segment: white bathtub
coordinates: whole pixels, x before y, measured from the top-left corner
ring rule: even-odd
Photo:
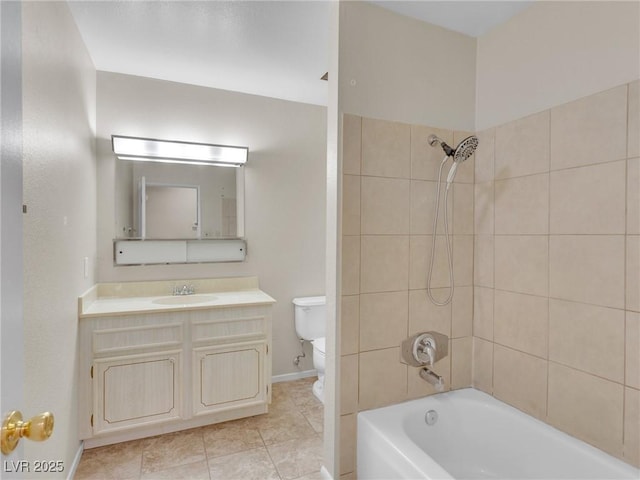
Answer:
[[[465,389],[435,395],[414,401],[359,413],[357,423],[357,468],[359,480],[382,479],[480,479],[489,478],[514,479],[640,479],[639,470],[601,451],[507,405],[482,392],[472,389]],[[428,426],[424,416],[431,410],[437,412],[437,421]]]

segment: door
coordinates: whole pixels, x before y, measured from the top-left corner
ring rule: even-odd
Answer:
[[[2,64],[0,68],[0,117],[2,121],[0,129],[1,160],[0,165],[0,263],[2,267],[0,275],[0,402],[2,419],[8,412],[24,408],[23,390],[24,358],[22,324],[22,293],[23,289],[22,258],[22,64],[21,56],[22,8],[20,2],[0,2],[0,43],[2,50]],[[2,478],[20,478],[21,474],[22,444],[9,455],[3,456]]]
[[[23,293],[22,232],[22,119],[21,2],[0,2],[0,40],[2,64],[0,68],[0,110],[1,116],[0,161],[0,262],[1,266],[0,281],[0,409],[3,418],[10,411],[23,409],[24,366],[22,299]],[[11,454],[3,457],[3,465],[9,465],[0,474],[1,478],[15,478],[20,476],[20,461],[23,457],[21,445]]]
[[[105,431],[122,429],[151,424],[161,421],[181,418],[181,395],[182,385],[181,376],[182,366],[180,350],[158,354],[146,354],[102,359],[94,361],[94,417],[93,422],[95,434]]]
[[[194,378],[194,413],[198,414],[229,409],[245,405],[254,405],[266,402],[266,388],[264,373],[265,343],[226,345],[194,349]]]

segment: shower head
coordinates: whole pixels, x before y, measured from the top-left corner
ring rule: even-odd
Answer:
[[[455,150],[453,149],[437,136],[432,134],[428,138],[428,143],[433,147],[439,144],[445,152],[447,156],[451,156],[454,162],[449,172],[447,179],[447,187],[448,189],[455,176],[459,164],[468,159],[475,151],[478,145],[478,140],[476,136],[470,136],[461,141],[458,145]]]
[[[473,154],[477,147],[479,142],[476,136],[469,136],[460,142],[456,148],[453,154],[453,158],[456,163],[465,161]]]
[[[462,162],[468,159],[474,152],[478,145],[478,140],[476,136],[470,136],[461,141],[455,149],[451,148],[448,144],[438,137],[432,134],[428,138],[428,142],[430,146],[435,147],[436,145],[440,145],[447,155],[453,157],[454,163]]]

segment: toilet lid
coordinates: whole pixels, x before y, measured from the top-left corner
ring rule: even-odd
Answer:
[[[324,354],[325,352],[325,337],[321,337],[316,339],[311,342],[314,348]]]

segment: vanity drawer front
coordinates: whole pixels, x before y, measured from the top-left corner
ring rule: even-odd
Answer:
[[[254,338],[261,338],[266,337],[266,319],[262,316],[255,317],[202,321],[194,321],[192,324],[192,341],[195,342],[217,343],[222,342],[226,343],[241,341]]]
[[[95,355],[120,353],[132,350],[154,348],[174,348],[182,346],[183,336],[183,328],[182,323],[168,323],[170,324],[149,325],[129,327],[123,327],[95,330],[94,329],[92,337],[93,351]]]

